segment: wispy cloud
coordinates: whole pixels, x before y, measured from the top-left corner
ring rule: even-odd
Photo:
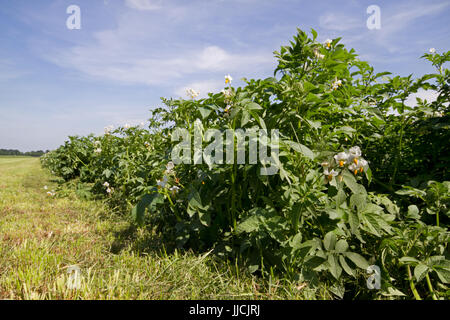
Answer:
[[[328,12],[324,14],[319,17],[319,26],[323,28],[328,30],[343,31],[351,30],[357,28],[365,28],[365,20],[354,15],[352,16]]]
[[[129,7],[135,9],[144,11],[149,10],[156,10],[161,8],[161,1],[149,0],[125,0],[125,4]]]

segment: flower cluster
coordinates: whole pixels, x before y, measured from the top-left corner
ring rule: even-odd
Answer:
[[[221,93],[224,94],[225,98],[228,99],[232,96],[232,91],[229,87],[228,89],[225,89],[221,90]]]
[[[48,191],[46,192],[48,196],[54,197],[56,194],[56,193],[53,189],[52,191]],[[44,186],[44,190],[48,190],[48,187],[46,186]]]
[[[175,166],[173,162],[171,161],[169,162],[168,162],[166,166],[166,170],[164,171],[164,175],[162,179],[156,180],[158,189],[163,189],[168,187],[169,177],[167,176],[173,175],[175,178],[175,183],[179,184],[179,180],[176,176],[176,174],[174,170]],[[167,189],[172,192],[174,196],[176,192],[177,193],[180,188],[177,186],[173,186]]]
[[[103,186],[106,188],[106,192],[109,194],[111,194],[114,190],[111,186],[110,188],[110,184],[108,182],[104,182]]]
[[[341,85],[342,87],[342,82],[343,81],[339,80],[336,79],[332,84],[331,88],[333,89],[331,90],[337,90]]]
[[[190,98],[194,99],[198,96],[199,96],[200,93],[191,88],[187,88],[189,89],[186,89],[186,93]]]
[[[368,162],[361,157],[362,153],[360,147],[354,146],[347,151],[349,152],[341,152],[333,156],[333,161],[329,162],[324,162],[321,164],[324,169],[324,174],[328,180],[326,181],[331,181],[335,177],[339,175],[341,181],[343,176],[338,174],[342,173],[338,170],[347,168],[350,171],[355,175],[359,173],[363,173],[368,167]]]
[[[104,128],[105,135],[107,135],[111,133],[114,129],[114,126],[111,125]]]
[[[325,55],[321,54],[318,48],[314,48],[313,52],[315,57],[318,59],[324,59]]]

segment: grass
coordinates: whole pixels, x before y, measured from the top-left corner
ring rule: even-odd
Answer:
[[[0,299],[300,299],[327,298],[326,294],[315,291],[302,284],[282,282],[276,279],[262,280],[248,274],[246,270],[228,263],[221,263],[210,255],[176,251],[168,255],[148,231],[137,228],[123,216],[111,213],[101,201],[82,200],[71,190],[61,188],[53,177],[40,168],[39,158],[17,157],[0,157]],[[75,289],[70,285],[73,277],[67,272],[75,267],[82,273]],[[49,196],[43,186],[48,186],[48,190],[56,190],[56,197]]]

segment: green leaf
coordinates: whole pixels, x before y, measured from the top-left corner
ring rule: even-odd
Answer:
[[[302,154],[306,157],[312,160],[315,158],[314,152],[307,147],[299,143],[295,143],[297,142],[286,140],[288,141],[283,141],[287,144],[294,150]]]
[[[360,187],[356,181],[355,177],[348,171],[346,169],[343,174],[343,180],[346,186],[355,194],[360,193]]]
[[[244,127],[250,120],[250,113],[248,111],[244,110],[243,109],[241,121],[241,126]]]
[[[345,191],[341,188],[340,188],[336,196],[336,207],[340,207],[340,205],[346,201],[346,195]]]
[[[338,262],[337,256],[330,254],[329,256],[328,254],[328,259],[327,259],[330,273],[337,279],[339,279],[342,272],[342,268],[340,266]]]
[[[400,257],[399,261],[404,264],[413,265],[415,265],[421,262],[415,258],[411,257],[405,256],[401,258]]]
[[[236,232],[239,234],[244,232],[249,233],[250,233],[254,231],[259,230],[259,227],[261,223],[257,215],[253,215],[246,219],[244,221],[237,225],[237,227]]]
[[[369,267],[369,263],[367,261],[364,257],[357,253],[351,252],[345,252],[344,255],[348,258],[358,267],[365,270]]]
[[[343,239],[337,241],[335,249],[336,251],[341,253],[347,251],[348,247],[349,247],[347,241]]]
[[[327,251],[329,251],[334,250],[336,242],[336,236],[333,232],[329,232],[325,235],[324,240],[324,246]]]
[[[132,209],[132,213],[131,213],[133,218],[138,224],[142,224],[144,220],[144,218],[145,210],[148,206],[150,211],[154,210],[157,204],[161,204],[164,203],[164,198],[161,194],[157,193],[152,193],[154,194],[150,194],[144,195],[134,208]]]
[[[260,105],[254,102],[251,102],[247,104],[246,107],[250,110],[259,110],[263,109]]]
[[[415,205],[412,205],[408,206],[408,212],[407,217],[413,219],[419,220],[420,219],[419,210],[417,206]]]
[[[350,198],[350,206],[353,208],[357,208],[358,212],[362,211],[366,205],[367,200],[366,202],[367,195],[364,193],[354,193]]]
[[[356,279],[356,272],[349,266],[345,260],[344,256],[340,255],[339,256],[339,260],[340,264],[345,272],[349,275],[355,277]]]
[[[414,269],[414,275],[417,280],[417,281],[421,281],[426,274],[428,273],[429,269],[425,264],[419,263]]]
[[[211,114],[212,110],[208,108],[202,107],[198,107],[198,108],[203,119],[205,119]]]
[[[292,208],[291,215],[291,221],[293,228],[293,229],[295,233],[298,229],[298,226],[301,213],[302,204],[301,202],[297,202]]]

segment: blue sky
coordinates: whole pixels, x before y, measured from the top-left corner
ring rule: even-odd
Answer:
[[[234,86],[242,85],[241,77],[260,78],[272,76],[276,61],[273,57],[273,52],[289,42],[296,32],[297,27],[309,31],[311,27],[318,31],[320,41],[341,36],[343,43],[357,51],[361,59],[369,61],[379,72],[387,70],[400,75],[432,73],[432,67],[419,57],[433,46],[439,53],[450,49],[450,29],[447,24],[450,13],[450,1],[418,0],[379,1],[333,0],[304,1],[300,0],[196,0],[185,1],[159,0],[17,0],[2,1],[0,9],[0,148],[16,148],[23,151],[55,148],[64,142],[68,135],[102,134],[104,126],[112,125],[137,124],[147,119],[151,108],[161,106],[160,97],[185,97],[185,88],[192,87],[204,95],[209,91],[222,90],[225,74],[232,74]],[[67,15],[66,10],[69,5],[78,5],[81,10],[81,30],[69,30],[66,26]],[[378,5],[381,10],[381,29],[369,30],[365,24],[369,16],[366,11],[368,5]],[[432,94],[422,91],[421,96],[432,98]]]

